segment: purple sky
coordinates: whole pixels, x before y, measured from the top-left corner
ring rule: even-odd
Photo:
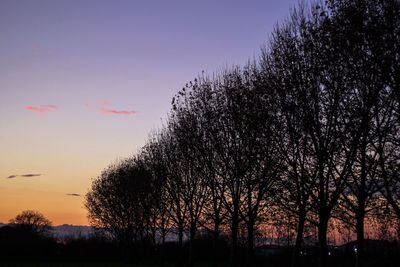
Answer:
[[[86,223],[85,212],[82,207],[83,199],[66,194],[84,194],[90,184],[90,178],[99,175],[102,169],[117,158],[132,155],[144,144],[149,131],[161,125],[161,119],[166,117],[173,94],[203,70],[209,73],[233,64],[243,65],[247,59],[258,56],[260,47],[265,43],[276,22],[282,21],[297,2],[293,0],[269,1],[75,1],[36,1],[0,0],[0,203],[18,203],[11,205],[0,204],[0,222],[7,220],[21,210],[30,208],[40,210],[58,223]],[[62,213],[49,202],[65,206],[67,211]],[[29,179],[24,177],[25,172],[43,174]],[[15,178],[7,179],[12,175],[20,175]],[[45,199],[35,199],[35,194]]]

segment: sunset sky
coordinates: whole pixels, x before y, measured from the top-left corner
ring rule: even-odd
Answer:
[[[276,22],[283,20],[298,0],[252,1],[133,1],[88,1],[60,0],[38,1],[0,0],[0,222],[6,223],[17,214],[26,209],[39,210],[56,225],[63,224],[88,224],[83,203],[92,178],[97,177],[106,166],[117,159],[133,155],[143,146],[150,131],[160,126],[170,108],[171,98],[186,82],[193,79],[203,70],[209,73],[234,64],[243,65],[249,58],[257,57],[261,46],[265,43]]]

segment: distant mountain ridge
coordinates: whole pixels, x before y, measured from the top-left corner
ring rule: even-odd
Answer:
[[[53,235],[58,239],[63,239],[67,237],[70,237],[74,239],[82,237],[87,237],[92,233],[94,229],[90,226],[72,225],[66,224],[62,224],[64,225],[54,226],[52,230]]]
[[[54,236],[57,239],[62,240],[60,239],[71,238],[88,237],[93,231],[93,227],[89,226],[62,224],[64,225],[53,226],[51,232]],[[6,226],[9,224],[0,223],[0,227]]]
[[[66,239],[72,239],[85,238],[90,236],[94,232],[94,228],[90,226],[63,224],[64,225],[53,226],[51,232],[55,239],[62,241]],[[166,242],[178,242],[178,233],[177,229],[171,228],[168,232],[166,236]],[[156,235],[157,242],[161,242],[161,231],[157,230]],[[183,235],[183,241],[189,241],[189,236],[186,230]],[[199,231],[197,235],[205,234],[205,231]],[[0,223],[0,227],[6,226],[9,224]]]

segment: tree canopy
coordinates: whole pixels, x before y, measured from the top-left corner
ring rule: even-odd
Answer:
[[[296,234],[292,264],[297,266],[304,236],[313,227],[317,228],[320,266],[326,266],[328,254],[328,233],[333,219],[355,228],[358,248],[357,263],[361,267],[364,254],[365,221],[382,207],[376,203],[384,199],[400,221],[399,187],[400,115],[399,79],[400,75],[400,3],[394,0],[374,1],[330,1],[316,3],[309,7],[300,4],[284,22],[276,27],[257,60],[250,61],[243,67],[235,66],[211,75],[203,73],[184,87],[173,97],[171,110],[164,126],[150,135],[147,143],[134,159],[128,159],[112,165],[93,181],[92,187],[86,196],[86,204],[92,224],[109,230],[116,236],[123,236],[130,240],[163,229],[163,237],[167,228],[178,228],[179,243],[182,247],[184,230],[188,228],[191,246],[199,229],[207,230],[217,242],[221,233],[228,234],[231,245],[231,263],[237,264],[238,247],[245,243],[250,260],[254,246],[254,237],[262,225],[278,220],[292,228]]]
[[[46,218],[45,217],[44,215],[37,211],[31,210],[27,210],[23,211],[14,218],[9,221],[10,223],[26,231],[27,231],[38,234],[44,234],[48,233],[48,231],[52,229],[52,222]]]

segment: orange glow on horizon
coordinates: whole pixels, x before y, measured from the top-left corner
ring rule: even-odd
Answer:
[[[52,221],[53,225],[71,224],[76,225],[89,225],[86,216],[86,211],[83,207],[84,203],[84,196],[73,196],[59,192],[35,190],[24,188],[11,190],[13,191],[3,189],[5,188],[0,188],[0,210],[2,211],[0,215],[0,223],[7,223],[18,214],[25,210],[35,210],[40,212],[47,218]]]

